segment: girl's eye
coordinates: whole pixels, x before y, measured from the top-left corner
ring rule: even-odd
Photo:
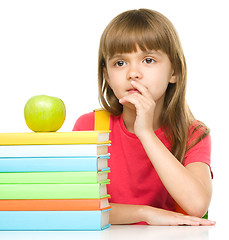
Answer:
[[[120,67],[126,65],[126,63],[125,62],[120,60],[120,61],[115,62],[115,64],[114,65],[118,67]]]
[[[146,58],[144,61],[145,63],[150,64],[156,62],[151,58]]]

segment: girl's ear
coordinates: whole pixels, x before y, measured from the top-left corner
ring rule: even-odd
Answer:
[[[169,83],[176,83],[177,81],[177,76],[174,72],[173,70],[173,73],[170,79]]]

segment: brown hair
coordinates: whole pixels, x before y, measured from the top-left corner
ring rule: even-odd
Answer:
[[[106,62],[107,58],[112,56],[117,53],[130,53],[137,50],[137,45],[142,51],[151,50],[160,50],[167,54],[170,60],[177,79],[176,83],[169,83],[166,91],[165,98],[160,120],[166,135],[171,140],[172,144],[171,151],[178,160],[182,162],[186,151],[207,135],[210,131],[203,123],[199,122],[199,124],[193,131],[201,130],[199,138],[191,146],[187,146],[188,137],[190,137],[189,130],[190,124],[193,122],[194,118],[185,100],[187,79],[187,72],[186,63],[181,44],[177,33],[171,22],[163,15],[155,11],[147,9],[125,11],[116,17],[108,24],[101,37],[99,50],[98,69],[98,78],[99,96],[100,104],[113,115],[121,115],[123,108],[114,94],[104,77],[104,68],[106,68]]]

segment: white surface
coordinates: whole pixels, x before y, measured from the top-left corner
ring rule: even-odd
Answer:
[[[60,240],[58,239],[65,240],[123,240],[121,239],[130,240],[146,240],[150,239],[159,240],[205,240],[228,239],[222,232],[223,228],[219,226],[208,227],[202,226],[197,227],[185,226],[144,226],[118,225],[114,225],[109,228],[103,231],[92,231],[72,232],[74,231],[66,232],[61,231],[59,232],[19,232],[0,232],[0,239],[3,240],[43,240],[53,240],[51,239]]]

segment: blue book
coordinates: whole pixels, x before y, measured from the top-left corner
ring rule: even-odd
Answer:
[[[0,172],[58,172],[89,171],[105,171],[110,169],[108,166],[107,160],[109,159],[109,154],[105,155],[98,157],[97,156],[91,157],[46,157],[42,158],[38,157],[26,157],[22,158],[18,157],[8,158],[0,158]]]
[[[110,226],[109,221],[109,212],[111,209],[96,211],[0,211],[0,231],[7,231],[11,230],[18,231],[72,231],[82,230],[86,231],[93,230],[93,231],[106,229]]]

